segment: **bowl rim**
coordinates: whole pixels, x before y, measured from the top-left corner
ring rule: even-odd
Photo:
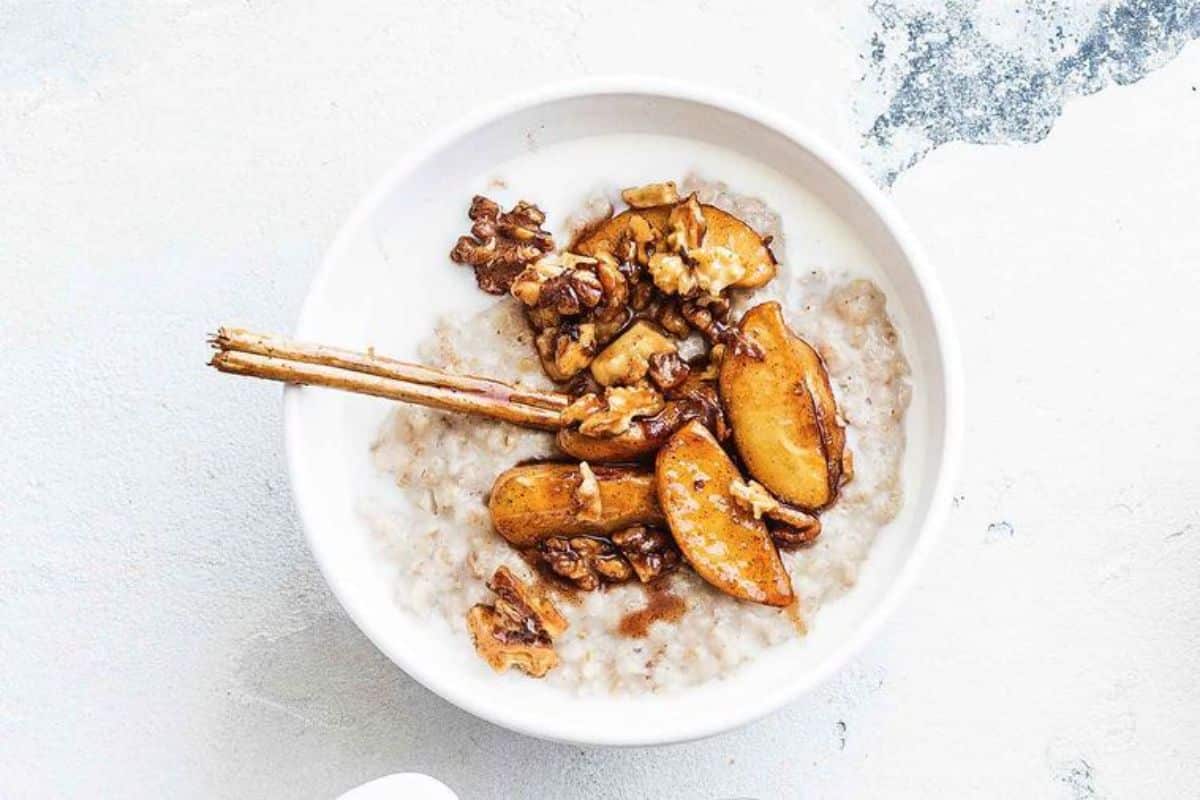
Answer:
[[[350,246],[352,234],[376,209],[395,184],[437,152],[479,129],[510,115],[541,105],[585,96],[634,95],[689,102],[732,113],[784,136],[828,167],[874,212],[904,254],[928,308],[944,378],[944,435],[938,471],[927,514],[919,521],[916,543],[880,601],[842,645],[817,668],[777,692],[764,693],[762,702],[742,704],[717,721],[670,733],[606,732],[560,724],[542,726],[510,720],[487,706],[402,651],[389,647],[379,621],[356,610],[349,588],[337,582],[326,562],[326,544],[314,533],[313,498],[305,498],[299,490],[301,405],[297,387],[287,385],[283,391],[285,452],[291,493],[309,548],[329,588],[353,622],[386,657],[429,690],[476,717],[519,733],[550,741],[599,746],[650,746],[692,741],[739,728],[775,712],[830,678],[871,641],[905,598],[945,526],[960,462],[963,430],[963,377],[959,348],[949,308],[936,275],[918,241],[890,199],[851,160],[797,121],[735,93],[677,80],[640,76],[604,76],[563,81],[498,100],[429,136],[386,171],[343,222],[310,283],[295,328],[299,335],[306,327],[340,257]]]

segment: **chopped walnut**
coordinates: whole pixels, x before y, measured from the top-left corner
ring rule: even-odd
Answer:
[[[722,321],[715,316],[713,311],[704,304],[685,300],[680,303],[679,308],[680,313],[691,327],[698,331],[710,342],[718,341],[720,336],[726,328]]]
[[[603,399],[594,394],[585,395],[577,399],[560,414],[563,422],[569,425],[578,422],[580,434],[595,437],[613,437],[627,432],[635,418],[653,416],[664,408],[664,400],[660,394],[648,386],[641,385],[630,387],[606,387]]]
[[[605,344],[611,341],[627,328],[634,314],[628,307],[621,307],[613,317],[603,313],[595,315],[595,336],[598,344]]]
[[[502,213],[499,204],[481,195],[473,199],[468,215],[473,222],[470,236],[461,236],[450,254],[454,262],[470,265],[474,268],[477,282],[481,289],[492,294],[503,294],[509,291],[514,279],[527,267],[555,248],[551,234],[541,228],[546,216],[535,206],[524,201],[518,202],[508,213]]]
[[[742,333],[739,327],[729,321],[730,302],[725,298],[716,298],[703,295],[694,299],[682,300],[679,305],[679,311],[691,327],[700,332],[711,345],[721,344],[732,347],[734,352],[758,359],[763,358],[763,352],[757,344]]]
[[[540,298],[543,286],[552,279],[561,275],[566,269],[559,257],[555,255],[548,255],[525,267],[514,279],[510,288],[510,293],[525,305],[530,306],[537,305]]]
[[[661,390],[665,392],[678,388],[686,381],[690,373],[690,367],[679,355],[676,350],[651,354],[648,359],[648,375],[652,382]]]
[[[643,526],[634,526],[612,535],[613,542],[629,562],[641,582],[648,583],[674,570],[681,562],[681,555],[670,535],[664,531]]]
[[[753,514],[755,519],[761,519],[764,513],[769,513],[779,508],[780,504],[762,485],[753,480],[744,482],[736,478],[730,482],[729,490],[736,504]]]
[[[698,285],[696,277],[681,256],[666,252],[657,252],[649,259],[648,268],[656,287],[665,294],[685,296],[692,293]]]
[[[777,507],[765,513],[773,520],[798,531],[810,532],[813,537],[820,532],[821,524],[817,517],[796,507],[783,503],[778,503]]]
[[[660,205],[676,203],[680,200],[676,184],[672,181],[662,183],[655,183],[624,189],[621,194],[622,200],[632,208],[643,208]]]
[[[699,287],[711,296],[718,297],[727,288],[743,278],[747,269],[736,252],[728,248],[715,246],[695,249],[689,253],[693,263],[693,271]]]
[[[625,306],[629,299],[629,280],[621,271],[618,262],[607,252],[598,254],[596,269],[596,276],[602,290],[604,302],[603,306],[597,314],[598,318],[606,321],[625,316]]]
[[[567,622],[549,600],[533,587],[523,582],[502,565],[494,575],[488,586],[498,595],[494,605],[476,604],[467,614],[467,626],[472,635],[477,651],[498,673],[514,666],[535,677],[542,677],[559,662],[551,639],[567,630]]]
[[[584,308],[582,300],[576,290],[576,284],[571,278],[571,273],[565,273],[549,280],[542,288],[538,301],[538,305],[552,309],[561,317],[580,315]]]
[[[614,583],[627,581],[634,575],[633,569],[613,544],[598,538],[586,537],[550,537],[539,544],[539,552],[552,571],[575,584],[584,591],[591,591],[599,587],[602,582]]]
[[[706,222],[703,210],[695,193],[688,197],[687,201],[676,205],[671,211],[668,220],[667,246],[675,253],[687,254],[701,246],[706,232]]]
[[[553,380],[561,382],[568,380],[583,370],[589,365],[597,350],[596,329],[594,323],[580,323],[542,330],[535,339],[535,345],[541,358],[544,369]]]
[[[559,663],[550,637],[526,637],[509,629],[505,621],[492,606],[477,604],[468,611],[466,622],[473,639],[477,653],[497,672],[502,672],[512,667],[516,667],[533,677],[543,677]]]
[[[574,499],[578,510],[577,514],[580,519],[586,521],[598,521],[602,515],[602,502],[598,480],[587,461],[582,461],[579,466],[580,476],[580,482],[574,493]]]
[[[818,537],[821,531],[821,523],[816,518],[812,518],[802,526],[795,526],[784,523],[770,525],[770,534],[777,547],[783,550],[791,550],[811,543]]]
[[[577,398],[561,412],[560,417],[563,423],[568,426],[574,423],[581,423],[590,417],[605,410],[605,404],[598,393],[587,393]]]
[[[756,519],[761,519],[764,515],[772,519],[771,533],[774,540],[780,548],[791,549],[815,540],[821,531],[821,524],[818,518],[796,507],[781,503],[775,498],[760,484],[752,480],[744,482],[735,478],[731,483],[729,489],[735,503],[742,508],[751,512]]]
[[[635,214],[629,219],[629,231],[633,248],[632,257],[624,260],[633,261],[643,266],[648,264],[659,239],[659,233],[643,216]]]
[[[498,595],[495,605],[497,612],[507,619],[528,628],[533,624],[551,637],[557,637],[567,629],[568,623],[548,598],[534,586],[523,582],[506,567],[502,566],[497,569],[487,586]]]
[[[656,321],[665,329],[674,336],[681,339],[688,337],[691,332],[690,324],[680,311],[678,300],[673,299],[662,304],[655,315]]]
[[[635,311],[641,312],[646,310],[654,299],[655,290],[652,282],[646,281],[641,281],[634,284],[630,291],[629,306]]]
[[[536,310],[552,309],[556,316],[547,318],[553,321],[565,316],[573,316],[598,305],[603,297],[603,290],[599,280],[593,272],[582,268],[568,268],[552,263],[544,265],[544,260],[526,268],[514,281],[511,291],[522,303]],[[536,325],[543,317],[537,317],[530,320]]]
[[[597,263],[596,259],[566,252],[545,256],[524,268],[513,281],[510,292],[526,306],[537,306],[548,286],[558,278],[579,295],[577,299],[583,306],[593,307],[599,299],[599,282],[591,270]],[[578,313],[565,311],[560,313]]]
[[[720,441],[725,441],[731,433],[717,390],[713,383],[690,379],[677,389],[671,392],[671,398],[679,412],[679,419],[684,420],[699,419],[714,435]]]

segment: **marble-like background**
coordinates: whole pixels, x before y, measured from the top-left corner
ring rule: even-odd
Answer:
[[[1200,298],[1200,230],[1195,222],[1200,171],[1200,4],[1193,2],[857,2],[785,5],[764,1],[478,3],[233,0],[0,0],[0,342],[4,354],[0,408],[0,797],[326,797],[378,774],[411,768],[441,776],[466,798],[973,797],[1121,798],[1199,795],[1200,485],[1196,483],[1200,348],[1192,325]],[[907,214],[940,270],[963,340],[969,387],[968,460],[942,546],[886,632],[831,682],[777,715],[728,736],[657,750],[605,751],[539,743],[475,720],[427,692],[380,657],[335,605],[307,552],[286,492],[277,391],[204,371],[204,332],[232,317],[286,330],[324,247],[353,203],[403,150],[487,99],[547,80],[615,71],[648,71],[740,91],[803,120],[862,161]]]

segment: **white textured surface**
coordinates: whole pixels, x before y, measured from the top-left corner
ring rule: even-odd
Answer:
[[[969,386],[968,464],[945,542],[885,635],[828,685],[771,719],[715,740],[651,751],[582,750],[523,739],[468,717],[419,687],[379,656],[338,610],[310,560],[290,507],[282,462],[278,391],[206,372],[203,333],[225,320],[287,330],[322,250],[353,203],[406,147],[490,97],[526,82],[626,68],[697,79],[762,99],[806,121],[852,152],[863,139],[855,113],[870,21],[859,7],[803,12],[769,25],[767,2],[613,3],[602,14],[578,2],[551,3],[533,15],[509,3],[43,2],[0,0],[0,333],[5,355],[0,400],[0,797],[327,797],[388,771],[421,770],[442,778],[464,798],[489,797],[1114,797],[1195,796],[1199,791],[1200,485],[1195,481],[1200,348],[1192,323],[1200,297],[1200,229],[1194,221],[1200,170],[1200,50],[1194,45],[1142,81],[1071,101],[1046,140],[1017,147],[947,144],[901,175],[892,190],[940,269],[964,340]]]

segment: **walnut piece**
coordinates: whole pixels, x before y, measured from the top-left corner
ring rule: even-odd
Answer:
[[[539,552],[551,570],[561,577],[570,581],[584,591],[594,591],[602,582],[615,583],[627,581],[634,575],[634,570],[613,544],[602,539],[585,537],[550,537],[539,544]]]
[[[668,392],[681,386],[689,377],[691,370],[689,365],[679,355],[676,350],[650,354],[647,363],[647,373],[652,382],[663,392]]]
[[[603,294],[603,305],[596,316],[604,322],[626,317],[626,305],[629,300],[629,279],[621,272],[619,263],[608,252],[601,252],[597,254],[596,275]]]
[[[595,394],[587,394],[577,399],[562,412],[562,421],[568,425],[579,422],[579,431],[586,436],[599,437],[613,437],[627,432],[635,418],[652,416],[663,410],[665,405],[662,395],[645,384],[631,387],[607,387],[602,398]]]
[[[656,248],[659,238],[659,232],[641,215],[633,214],[629,220],[629,232],[633,251],[630,257],[623,260],[633,261],[642,266],[646,266]]]
[[[505,566],[496,571],[488,585],[497,596],[494,605],[476,604],[467,614],[467,626],[473,637],[476,650],[497,673],[515,666],[534,677],[542,677],[559,662],[553,647],[553,638],[566,630],[567,622],[549,600],[539,591],[519,579]]]
[[[656,287],[665,294],[686,296],[694,292],[698,284],[696,277],[693,272],[679,255],[667,252],[655,252],[648,262],[648,268]]]
[[[565,324],[557,328],[548,328],[540,332],[534,341],[545,370],[552,379],[559,382],[567,381],[589,366],[598,349],[596,337],[596,327],[594,323]]]
[[[674,336],[681,339],[688,337],[691,332],[691,327],[688,321],[682,314],[677,299],[672,299],[660,306],[655,316],[656,321],[666,330]]]
[[[612,535],[613,542],[628,561],[641,582],[648,583],[676,569],[681,562],[681,555],[672,538],[667,532],[643,526],[634,526]]]
[[[676,205],[671,211],[668,220],[667,246],[673,252],[686,255],[701,246],[706,232],[706,222],[703,210],[695,193],[688,197],[687,201]]]
[[[496,609],[502,616],[531,630],[540,630],[550,637],[558,637],[569,627],[567,621],[548,598],[534,586],[521,580],[506,567],[502,566],[497,569],[488,585],[491,590],[497,594]]]
[[[672,181],[648,184],[643,186],[626,188],[621,193],[622,200],[632,208],[642,208],[679,202],[679,196],[676,184]]]
[[[744,509],[751,512],[756,519],[761,519],[765,515],[775,523],[770,526],[771,536],[779,548],[790,550],[811,542],[819,536],[822,527],[819,519],[798,508],[780,502],[775,498],[760,484],[752,480],[744,482],[735,478],[731,483],[729,489],[735,503]]]
[[[753,480],[744,482],[735,478],[730,483],[729,490],[736,504],[753,514],[755,519],[761,519],[764,513],[772,512],[780,507],[780,503],[760,484]]]
[[[747,269],[736,252],[724,247],[715,246],[692,249],[689,254],[693,264],[693,270],[697,283],[701,289],[713,297],[719,297],[724,290],[745,276]]]
[[[460,236],[450,255],[454,262],[473,266],[479,288],[491,294],[503,294],[509,291],[514,280],[526,267],[554,249],[553,237],[541,227],[546,217],[536,206],[523,201],[518,202],[509,212],[503,213],[499,204],[479,194],[473,199],[468,214],[473,223],[470,236]]]
[[[776,524],[770,526],[770,534],[777,547],[783,550],[792,550],[808,544],[815,540],[821,532],[821,523],[814,518],[804,525],[800,526],[795,526],[787,524]]]
[[[542,288],[548,281],[561,275],[566,269],[560,257],[552,254],[543,257],[528,265],[514,278],[509,292],[526,306],[536,306],[541,296]]]
[[[602,518],[602,502],[598,480],[587,461],[582,461],[579,466],[580,482],[574,493],[574,499],[578,509],[577,514],[580,519],[586,521],[596,521]]]
[[[477,653],[497,672],[502,672],[514,666],[534,677],[543,677],[558,664],[558,658],[551,639],[535,637],[527,639],[510,631],[505,620],[497,613],[494,607],[481,604],[477,604],[468,611],[466,622],[473,639]]]

